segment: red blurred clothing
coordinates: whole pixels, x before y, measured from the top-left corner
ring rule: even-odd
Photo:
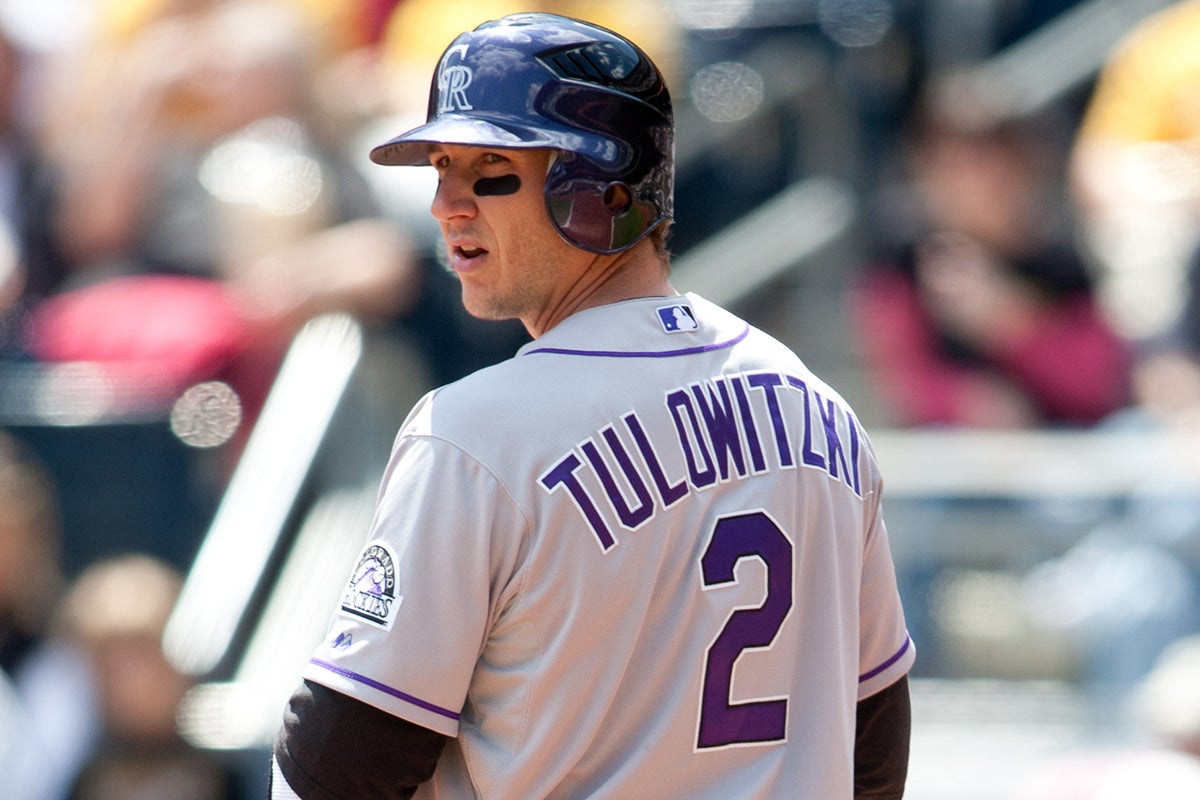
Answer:
[[[863,274],[852,294],[851,310],[865,366],[872,375],[887,412],[901,425],[965,425],[992,427],[1093,424],[1129,403],[1129,355],[1124,342],[1113,332],[1089,293],[1072,292],[1045,304],[1018,337],[995,343],[985,353],[956,341],[939,330],[910,272],[880,266]]]

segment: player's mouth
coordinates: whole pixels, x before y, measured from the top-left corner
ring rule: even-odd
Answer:
[[[485,261],[489,251],[475,243],[464,241],[450,243],[449,250],[451,265],[456,273],[463,273],[472,271],[480,267]]]

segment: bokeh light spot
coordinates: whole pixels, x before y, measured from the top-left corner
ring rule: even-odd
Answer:
[[[716,122],[731,122],[744,119],[754,113],[762,103],[764,95],[764,81],[759,73],[745,64],[738,62],[720,62],[701,69],[693,78],[690,87],[692,100],[698,110],[707,118]]]
[[[173,405],[170,415],[171,431],[184,443],[201,449],[219,446],[231,438],[241,424],[242,410],[240,399],[236,393],[228,384],[217,380],[194,385],[183,393]]]
[[[894,9],[890,0],[821,0],[818,10],[818,20],[822,31],[834,41],[845,47],[868,47],[879,43],[891,28],[894,20]]]

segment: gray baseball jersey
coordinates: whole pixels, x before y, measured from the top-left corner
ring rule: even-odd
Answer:
[[[303,676],[454,738],[419,797],[454,798],[707,798],[851,798],[856,702],[900,679],[913,664],[881,510],[881,477],[867,437],[849,406],[784,346],[737,317],[694,295],[628,301],[576,313],[504,362],[426,395],[398,433],[367,542],[327,634]]]

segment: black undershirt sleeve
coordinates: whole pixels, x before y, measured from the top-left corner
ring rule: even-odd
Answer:
[[[412,796],[417,786],[430,778],[448,737],[379,710],[360,701],[307,680],[293,693],[274,747],[275,758],[290,786],[304,800],[404,800]],[[901,800],[906,783],[911,725],[911,709],[907,676],[858,704],[856,718],[855,769],[855,800]]]
[[[431,777],[448,737],[375,708],[357,699],[312,682],[304,681],[291,697],[274,744],[275,760],[291,788],[304,800],[405,800],[413,795],[418,785]]]
[[[909,759],[911,726],[911,707],[908,678],[905,676],[887,688],[857,703],[854,766],[854,797],[858,800],[900,800],[904,793]]]

